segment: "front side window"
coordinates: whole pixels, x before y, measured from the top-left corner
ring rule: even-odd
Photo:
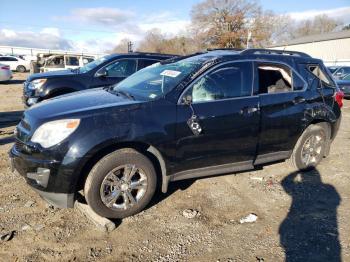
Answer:
[[[106,67],[105,69],[108,77],[127,77],[133,74],[136,70],[136,60],[134,59],[130,59],[132,60],[120,60],[107,66]]]
[[[198,79],[186,93],[185,95],[192,95],[192,102],[201,102],[210,101],[233,98],[238,97],[247,96],[251,95],[252,87],[252,63],[248,62],[242,62],[240,63],[234,63],[229,66],[215,70],[205,75]]]

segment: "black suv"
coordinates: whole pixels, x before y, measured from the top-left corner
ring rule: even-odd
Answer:
[[[39,73],[30,75],[24,84],[23,97],[23,101],[26,107],[30,106],[46,99],[73,92],[98,87],[114,85],[139,70],[162,60],[174,57],[173,55],[158,54],[152,53],[129,53],[125,54],[113,54],[102,57],[82,67],[75,69],[54,71],[43,73]]]
[[[34,106],[25,112],[22,120],[16,130],[16,142],[10,153],[13,165],[32,187],[47,200],[59,206],[71,207],[78,191],[83,188],[86,201],[96,213],[109,218],[122,218],[139,212],[149,203],[158,185],[166,193],[169,182],[179,180],[247,170],[263,164],[289,159],[296,168],[301,170],[315,167],[329,152],[331,142],[337,133],[341,118],[342,94],[337,88],[321,61],[302,53],[256,49],[240,50],[216,50],[181,58],[170,59],[141,70],[113,87],[88,90],[77,95],[68,94]]]

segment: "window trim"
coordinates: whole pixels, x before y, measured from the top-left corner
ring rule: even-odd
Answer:
[[[221,63],[218,64],[198,76],[190,83],[188,85],[181,93],[177,102],[177,105],[182,105],[184,104],[182,100],[184,99],[182,99],[184,95],[196,82],[199,78],[204,77],[209,74],[216,70],[217,68],[227,64],[231,64],[238,63],[247,62],[251,64],[252,68],[252,77],[251,94],[247,96],[242,96],[229,98],[225,98],[221,99],[204,101],[193,102],[192,104],[196,104],[212,102],[216,102],[229,100],[245,98],[250,97],[254,97],[255,95],[253,94],[254,90],[254,80],[255,76],[253,60],[235,60],[233,61],[229,61]],[[232,67],[233,66],[220,69],[219,70],[232,68]]]

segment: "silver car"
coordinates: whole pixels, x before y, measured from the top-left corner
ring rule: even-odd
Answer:
[[[10,70],[10,66],[2,64],[0,64],[0,82],[4,81],[8,81],[8,80],[12,79],[13,75],[12,76],[12,71]]]

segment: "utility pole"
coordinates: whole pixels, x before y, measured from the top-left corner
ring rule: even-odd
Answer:
[[[249,43],[251,39],[252,33],[249,29],[248,31],[248,33],[246,45],[247,50],[249,47]]]
[[[130,40],[127,45],[128,45],[128,53],[132,53],[133,51],[133,47],[132,49],[133,45],[133,44]]]

